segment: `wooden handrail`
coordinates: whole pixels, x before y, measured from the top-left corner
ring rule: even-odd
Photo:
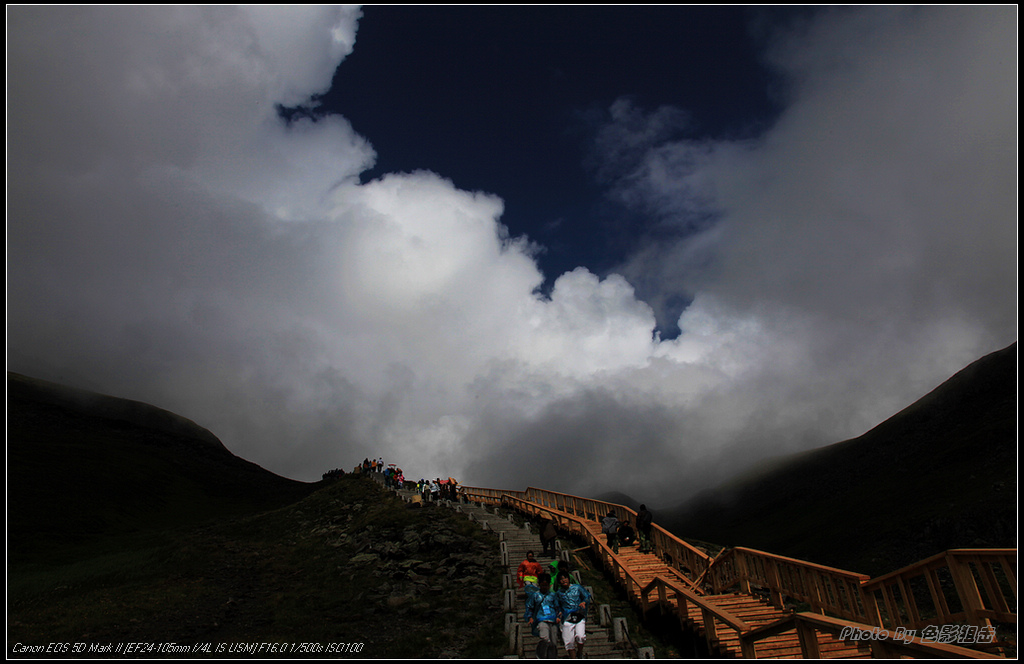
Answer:
[[[525,495],[525,492],[510,490],[491,489],[487,488],[462,486],[462,492],[466,499],[472,502],[495,505],[500,505],[505,494],[516,495]]]
[[[628,506],[530,487],[525,492],[527,499],[546,507],[592,521],[600,521],[610,510],[621,516],[627,516],[634,524],[638,514]],[[691,581],[701,576],[708,567],[712,557],[674,534],[661,528],[658,524],[652,524],[652,544],[654,552],[658,557],[684,572]]]
[[[872,579],[863,585],[871,614],[869,622],[892,629],[899,627],[919,629],[927,625],[963,622],[978,626],[988,626],[993,621],[1016,623],[1017,592],[1015,575],[1017,554],[1016,549],[953,549],[933,556],[891,573]],[[951,586],[956,594],[948,593]]]
[[[603,562],[605,566],[617,580],[626,587],[627,592],[631,592],[635,588],[639,589],[640,581],[624,563],[619,556],[612,551],[603,540],[595,536],[584,524],[587,519],[561,510],[556,507],[541,505],[533,501],[508,494],[504,494],[504,503],[530,516],[545,516],[552,519],[561,528],[587,541],[588,545]]]
[[[870,577],[865,575],[744,547],[736,547],[717,559],[710,573],[716,593],[738,583],[742,592],[750,594],[754,586],[767,588],[772,605],[783,609],[785,597],[808,603],[814,612],[828,613],[851,620],[867,621],[869,613],[862,586]]]
[[[667,590],[676,592],[677,603],[674,608],[681,621],[690,615],[686,603],[694,603],[701,611],[701,623],[709,646],[718,639],[716,619],[721,622],[741,636],[741,649],[743,658],[751,658],[755,657],[752,643],[747,647],[742,640],[742,635],[751,631],[752,626],[731,612],[708,601],[704,598],[676,581],[658,576],[641,589],[642,612],[646,614],[650,603],[648,598],[652,592],[658,592],[659,602],[667,603]]]
[[[816,633],[822,631],[845,640],[869,643],[873,657],[893,659],[904,655],[933,658],[989,658],[1002,659],[999,655],[948,643],[941,643],[907,631],[881,629],[877,626],[853,622],[809,612],[802,612],[793,614],[767,625],[762,625],[741,635],[741,644],[748,641],[752,650],[757,641],[794,629],[799,633],[803,658],[820,658]]]
[[[953,549],[874,579],[857,573],[743,547],[726,550],[714,558],[655,524],[651,530],[656,555],[683,571],[683,579],[656,578],[640,589],[639,580],[605,544],[585,527],[584,521],[599,521],[610,509],[635,520],[636,512],[626,506],[530,487],[525,492],[463,487],[467,498],[476,502],[508,504],[531,516],[546,515],[567,530],[586,539],[615,577],[631,592],[639,589],[645,611],[650,593],[656,590],[663,603],[668,589],[701,607],[706,631],[713,638],[715,618],[740,634],[744,657],[753,656],[753,643],[785,630],[797,629],[805,656],[815,656],[817,645],[815,630],[839,633],[844,626],[902,633],[904,638],[872,638],[871,647],[877,657],[898,653],[940,657],[991,657],[980,651],[937,642],[911,635],[925,627],[963,622],[976,627],[988,627],[992,621],[1016,623],[1016,549]],[[707,580],[717,594],[735,585],[748,595],[755,586],[768,590],[772,604],[781,609],[786,598],[808,603],[812,610],[755,629],[713,604],[700,599],[700,585]],[[932,606],[922,605],[929,598]]]

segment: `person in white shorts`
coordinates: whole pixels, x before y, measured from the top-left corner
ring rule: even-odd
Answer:
[[[559,606],[559,619],[562,631],[563,645],[570,658],[582,658],[586,637],[586,619],[588,605],[592,599],[590,593],[580,584],[572,583],[567,572],[559,572],[557,579]]]

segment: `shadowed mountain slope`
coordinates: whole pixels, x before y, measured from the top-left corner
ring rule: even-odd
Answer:
[[[767,463],[767,468],[702,494],[674,510],[655,515],[661,525],[681,536],[731,546],[743,546],[873,575],[885,573],[952,547],[1016,547],[1017,379],[1017,343],[974,362],[920,400],[858,438]]]
[[[8,372],[7,389],[7,501],[8,553],[12,560],[68,554],[76,544],[170,527],[183,526],[288,504],[310,493],[315,485],[285,479],[230,453],[212,433],[187,419],[147,404],[77,390]]]

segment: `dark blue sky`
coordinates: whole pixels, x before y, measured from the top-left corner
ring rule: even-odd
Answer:
[[[753,136],[770,124],[780,109],[780,84],[760,58],[764,28],[806,12],[748,7],[456,7],[370,6],[364,8],[354,51],[338,68],[331,91],[322,97],[319,112],[341,113],[375,147],[379,161],[363,180],[387,173],[428,169],[452,180],[459,189],[490,192],[505,200],[503,221],[513,236],[526,235],[544,248],[538,259],[548,287],[559,275],[581,265],[602,276],[620,262],[642,237],[655,230],[656,221],[609,201],[607,174],[600,175],[594,148],[595,131],[607,121],[611,104],[624,97],[645,113],[667,105],[685,113],[686,120],[670,138]]]

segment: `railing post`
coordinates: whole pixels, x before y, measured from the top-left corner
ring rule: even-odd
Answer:
[[[613,619],[612,623],[613,629],[613,636],[615,644],[620,644],[626,641],[626,637],[628,629],[625,617],[618,617]]]
[[[681,628],[685,629],[690,621],[689,614],[689,603],[685,595],[681,593],[676,593],[677,601],[677,615]]]
[[[966,616],[966,621],[971,625],[987,626],[992,623],[987,619],[979,617],[978,612],[984,609],[983,603],[975,580],[968,563],[962,563],[950,552],[945,556],[949,567],[953,581],[961,600]]]
[[[523,623],[517,622],[514,626],[510,635],[511,653],[519,658],[523,658],[524,653],[523,632]]]
[[[936,570],[934,569],[928,569],[925,575],[933,603],[937,612],[937,617],[940,622],[946,623],[951,613]]]
[[[714,616],[708,609],[701,607],[702,619],[706,639],[709,652],[713,652],[717,641],[717,629],[714,620]]]
[[[781,609],[785,607],[780,589],[782,585],[779,573],[778,566],[774,560],[768,560],[765,571],[767,579],[769,582],[769,591],[772,605],[776,608]]]
[[[861,600],[865,615],[863,621],[867,624],[878,626],[882,626],[881,616],[875,598],[874,591],[867,588],[862,584],[859,589]]]
[[[825,590],[820,573],[816,570],[811,572],[811,577],[813,592],[813,597],[810,598],[809,604],[812,612],[824,614],[823,604],[825,603]]]
[[[898,578],[899,588],[904,601],[904,605],[907,613],[907,620],[908,626],[912,627],[920,622],[921,618],[911,589],[908,582],[902,578]]]
[[[796,622],[799,641],[803,658],[810,658],[819,659],[821,656],[815,628],[811,625],[799,619]]]
[[[741,657],[745,659],[755,659],[756,657],[755,644],[741,634],[740,637],[740,641]]]
[[[737,551],[734,556],[736,561],[737,568],[740,586],[741,591],[746,594],[751,594],[750,579],[748,570],[746,557],[741,552]]]
[[[999,587],[993,568],[994,562],[990,561],[983,561],[979,559],[977,563],[979,567],[979,574],[987,594],[995,610],[1002,612],[1009,612],[1010,609],[1005,597]]]

